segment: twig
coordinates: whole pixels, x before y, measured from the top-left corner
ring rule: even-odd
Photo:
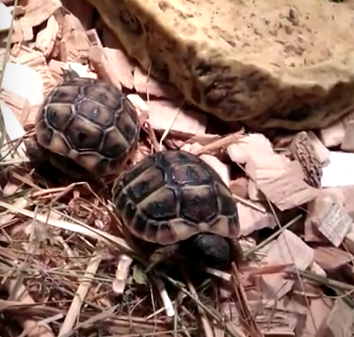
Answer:
[[[102,258],[101,256],[94,253],[86,269],[83,279],[78,288],[67,314],[60,330],[58,336],[61,337],[68,334],[72,329],[79,314],[92,282],[93,278],[96,273],[99,266],[101,262]]]

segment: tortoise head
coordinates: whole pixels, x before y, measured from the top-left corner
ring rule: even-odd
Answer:
[[[180,243],[180,252],[185,256],[200,266],[205,266],[217,268],[221,268],[229,266],[232,263],[234,254],[232,244],[230,240],[221,236],[215,234],[207,233],[200,233]]]

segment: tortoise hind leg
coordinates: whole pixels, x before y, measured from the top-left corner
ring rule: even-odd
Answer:
[[[151,254],[148,260],[149,265],[146,270],[146,272],[150,271],[151,270],[157,265],[166,260],[176,255],[179,248],[179,244],[172,244],[170,245],[164,246],[157,249]]]

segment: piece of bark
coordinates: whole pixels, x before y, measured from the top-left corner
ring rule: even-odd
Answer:
[[[294,138],[290,145],[290,149],[294,159],[298,161],[301,166],[305,176],[305,182],[309,185],[316,188],[322,187],[321,186],[322,170],[322,166],[314,147],[307,134],[305,131],[301,131]]]
[[[307,135],[308,139],[311,143],[321,164],[322,164],[326,163],[329,159],[330,152],[328,149],[319,138],[313,131],[307,131]]]

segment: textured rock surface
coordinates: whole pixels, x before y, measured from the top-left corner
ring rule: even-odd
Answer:
[[[243,121],[251,125],[264,128],[277,127],[296,130],[325,127],[353,110],[354,104],[354,37],[352,33],[354,26],[354,5],[352,1],[337,3],[326,0],[270,0],[266,1],[202,0],[87,0],[97,8],[104,21],[112,29],[124,46],[128,54],[138,60],[141,65],[161,80],[171,81],[181,90],[186,98],[204,111],[229,121]]]

